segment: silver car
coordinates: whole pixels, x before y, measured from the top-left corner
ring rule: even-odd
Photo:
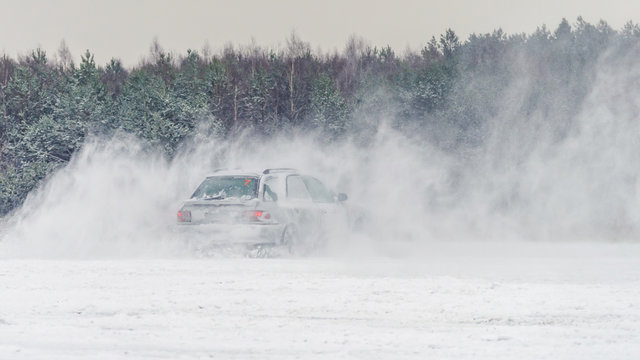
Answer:
[[[314,177],[300,173],[293,168],[265,169],[262,173],[252,172],[220,170],[206,177],[197,188],[189,200],[185,200],[177,215],[178,230],[191,244],[210,245],[239,245],[250,248],[258,248],[280,246],[292,253],[305,252],[322,246],[326,238],[327,229],[343,226],[348,223],[348,211],[345,203],[347,195],[334,193],[319,180]]]

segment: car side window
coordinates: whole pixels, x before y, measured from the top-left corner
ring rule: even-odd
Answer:
[[[278,201],[277,184],[277,178],[273,177],[266,179],[264,183],[264,188],[263,197],[265,201]]]
[[[293,176],[288,176],[286,181],[287,185],[287,198],[293,200],[311,200],[311,197],[303,181],[300,176],[296,175],[291,175]]]
[[[322,182],[315,178],[308,176],[303,176],[302,179],[308,190],[311,196],[313,201],[319,203],[333,203],[335,200],[334,195]]]

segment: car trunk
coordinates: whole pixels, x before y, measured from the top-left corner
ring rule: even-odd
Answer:
[[[248,201],[211,200],[191,200],[186,202],[181,211],[189,211],[191,218],[190,224],[207,224],[211,223],[228,224],[242,223],[247,222],[244,215],[249,211],[255,208],[257,200],[253,199]]]

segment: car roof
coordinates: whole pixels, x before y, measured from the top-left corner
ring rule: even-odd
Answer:
[[[286,173],[298,173],[296,169],[288,168],[268,168],[262,171],[249,170],[235,169],[220,169],[214,170],[214,172],[207,175],[206,177],[223,176],[243,176],[260,177],[267,174]]]
[[[226,170],[216,170],[212,173],[208,174],[207,177],[224,176],[242,176],[259,177],[262,175],[261,173],[256,171],[238,170],[228,170],[224,169]]]

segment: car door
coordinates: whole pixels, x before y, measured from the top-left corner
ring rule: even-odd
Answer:
[[[310,194],[301,176],[296,174],[286,176],[286,204],[282,205],[287,207],[295,220],[296,225],[298,226],[303,234],[312,235],[317,234],[321,220],[321,214],[318,208],[314,203]]]
[[[348,216],[345,204],[337,199],[334,193],[319,180],[317,178],[309,176],[302,176],[302,179],[311,197],[314,204],[317,208],[320,215],[323,230],[328,232],[341,229],[347,225],[348,221]]]

